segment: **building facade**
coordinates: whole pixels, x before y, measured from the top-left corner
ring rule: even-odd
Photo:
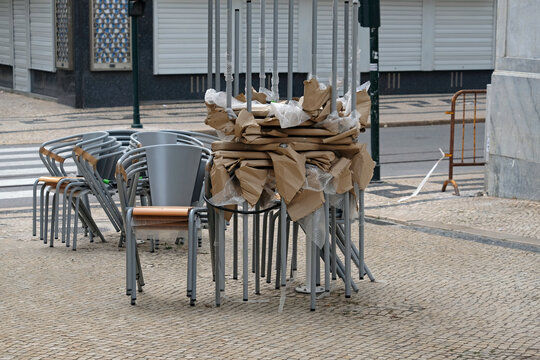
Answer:
[[[55,97],[61,102],[76,107],[127,105],[131,103],[131,46],[130,21],[127,12],[127,0],[0,0],[0,86]],[[453,92],[463,88],[484,88],[489,81],[494,67],[496,0],[381,0],[380,57],[380,86],[382,94]],[[139,22],[140,96],[142,101],[169,101],[202,99],[206,86],[207,62],[208,4],[207,0],[147,0],[146,12]],[[302,82],[311,71],[311,0],[294,0],[293,61],[295,94],[301,94]],[[330,79],[331,50],[332,0],[318,0],[317,76],[324,82]],[[253,1],[253,84],[258,87],[259,47],[266,48],[265,73],[270,76],[272,69],[273,0],[266,0],[265,42],[260,41],[260,1]],[[281,93],[285,93],[287,65],[288,29],[288,0],[278,0],[278,59]],[[369,63],[369,32],[360,27],[358,59],[363,78],[368,79]],[[346,62],[344,58],[344,1],[339,1],[338,78],[343,77]],[[226,71],[226,1],[220,1],[220,72]],[[233,0],[233,7],[240,9],[240,55],[244,52],[246,33],[245,1]],[[239,72],[245,71],[245,56],[241,56]],[[351,6],[350,21],[357,22]]]

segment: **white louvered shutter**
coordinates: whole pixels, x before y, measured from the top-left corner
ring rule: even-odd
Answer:
[[[493,65],[495,26],[495,15],[494,0],[437,0],[435,11],[434,58],[434,70],[483,69],[493,69]]]
[[[379,43],[380,61],[379,65],[381,71],[391,71],[420,70],[422,58],[422,22],[423,0],[381,0],[381,26],[379,30]]]
[[[12,16],[10,4],[11,0],[0,0],[0,64],[7,65],[13,65],[13,46],[12,39],[13,41],[12,31],[11,16]]]
[[[31,54],[31,69],[55,72],[55,55],[54,32],[54,0],[30,0],[30,36],[31,42],[30,46]]]
[[[154,74],[199,74],[207,72],[207,46],[208,2],[204,0],[154,0]],[[287,34],[288,0],[279,0],[280,27],[278,32],[279,40],[279,71],[287,71]],[[252,69],[255,74],[259,71],[260,8],[259,2],[254,2],[252,8],[252,40],[253,58]],[[272,69],[273,13],[273,1],[266,0],[266,71],[270,73]],[[227,1],[221,1],[220,6],[220,70],[223,74],[226,69],[227,23]],[[245,71],[246,11],[245,1],[233,1],[233,8],[240,8],[240,25],[241,41],[244,45],[240,48],[241,60],[241,71]],[[294,35],[294,67],[296,71],[298,44],[298,0],[295,0]],[[234,11],[233,13],[233,32],[234,30]],[[212,54],[215,58],[215,48]],[[215,33],[215,22],[213,24]]]

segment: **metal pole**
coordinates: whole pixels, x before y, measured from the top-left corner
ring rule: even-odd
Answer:
[[[312,78],[316,78],[317,72],[317,10],[318,2],[317,0],[313,0],[312,7],[312,67],[311,72]]]
[[[265,88],[266,85],[265,80],[266,76],[265,69],[265,56],[266,48],[265,25],[265,0],[261,0],[260,7],[260,42],[259,47],[260,55],[259,84],[259,88]]]
[[[248,302],[248,275],[249,277],[248,267],[248,215],[244,213],[243,218],[243,250],[242,248],[243,254],[243,300]],[[243,211],[247,213],[248,207],[247,202],[243,202]],[[248,0],[248,4],[250,1]]]
[[[293,26],[294,4],[294,0],[289,0],[288,17],[288,65],[287,88],[287,98],[289,101],[292,100],[293,94]]]
[[[246,50],[247,54],[246,75],[246,89],[247,111],[250,112],[252,111],[252,53],[251,55],[252,47],[252,0],[247,0],[247,45],[246,43],[247,48]]]
[[[221,74],[220,73],[221,69],[220,64],[220,0],[215,0],[215,31],[216,35],[215,42],[215,51],[216,61],[215,59],[216,66],[215,83],[215,87],[216,91],[220,91],[220,84],[221,86],[220,78]]]
[[[349,1],[345,1],[344,4],[344,84],[343,93],[346,94],[348,90],[349,80],[349,35]],[[354,88],[354,86],[351,87]]]
[[[208,0],[208,53],[207,60],[208,64],[207,81],[207,88],[209,89],[213,87],[213,0]]]
[[[227,111],[232,110],[232,48],[232,12],[233,12],[232,5],[232,0],[227,0],[227,41],[226,64],[226,75],[225,73],[226,81],[226,87],[227,101],[226,100]]]
[[[338,28],[337,30],[338,16],[338,0],[333,0],[333,9],[332,32],[332,87],[331,110],[332,113],[337,111],[336,101],[337,97],[337,34]]]
[[[278,60],[278,26],[279,22],[278,5],[278,0],[274,0],[273,21],[273,65],[272,84],[272,88],[273,96],[275,100],[279,100],[279,83]]]
[[[373,159],[376,164],[374,170],[372,181],[380,181],[379,143],[379,69],[378,36],[378,28],[373,26],[370,30],[370,78],[371,86],[370,84],[371,106],[371,154]]]
[[[344,209],[343,213],[345,218],[345,240],[345,249],[344,253],[345,261],[345,297],[350,299],[351,295],[351,281],[352,283],[351,274],[351,233],[350,210],[350,193],[348,192],[344,194]]]
[[[133,117],[132,128],[143,128],[142,124],[140,123],[139,100],[139,88],[138,84],[139,78],[139,72],[138,67],[139,63],[138,52],[138,16],[131,16],[132,22],[132,68],[133,90]]]
[[[281,221],[280,224],[281,243],[280,250],[280,263],[281,273],[280,271],[281,279],[281,286],[285,287],[286,286],[287,254],[287,242],[286,238],[287,234],[286,230],[287,216],[286,207],[284,199],[281,199],[280,214]],[[306,256],[310,256],[307,253]]]
[[[364,194],[364,190],[360,190],[359,193],[359,246],[358,250],[359,254],[359,280],[363,280],[365,271],[364,270],[365,265],[364,258],[364,250],[365,228],[365,211]]]
[[[234,54],[235,52],[234,59],[234,67],[235,71],[234,82],[234,94],[235,96],[239,94],[239,86],[240,80],[239,76],[240,72],[239,67],[240,69],[240,13],[239,9],[235,9],[235,37]]]
[[[357,85],[357,81],[358,73],[357,75],[358,47],[358,21],[352,21],[352,63],[351,86],[351,112],[356,111],[356,100],[357,96],[356,91]],[[356,0],[353,3],[353,14],[358,14],[358,1]]]

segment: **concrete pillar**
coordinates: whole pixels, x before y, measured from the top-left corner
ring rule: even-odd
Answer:
[[[495,70],[492,77],[492,83],[489,93],[489,117],[486,121],[488,161],[485,168],[486,190],[490,196],[540,200],[540,36],[540,0],[498,0],[497,19],[496,53]]]

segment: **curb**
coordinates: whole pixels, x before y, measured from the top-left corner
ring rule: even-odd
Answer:
[[[540,253],[540,239],[525,237],[513,234],[503,233],[473,228],[464,226],[447,224],[438,222],[422,221],[411,221],[388,217],[373,216],[366,213],[365,217],[370,219],[374,222],[385,222],[397,224],[415,229],[421,231],[459,239],[467,240],[481,243],[526,251]]]

